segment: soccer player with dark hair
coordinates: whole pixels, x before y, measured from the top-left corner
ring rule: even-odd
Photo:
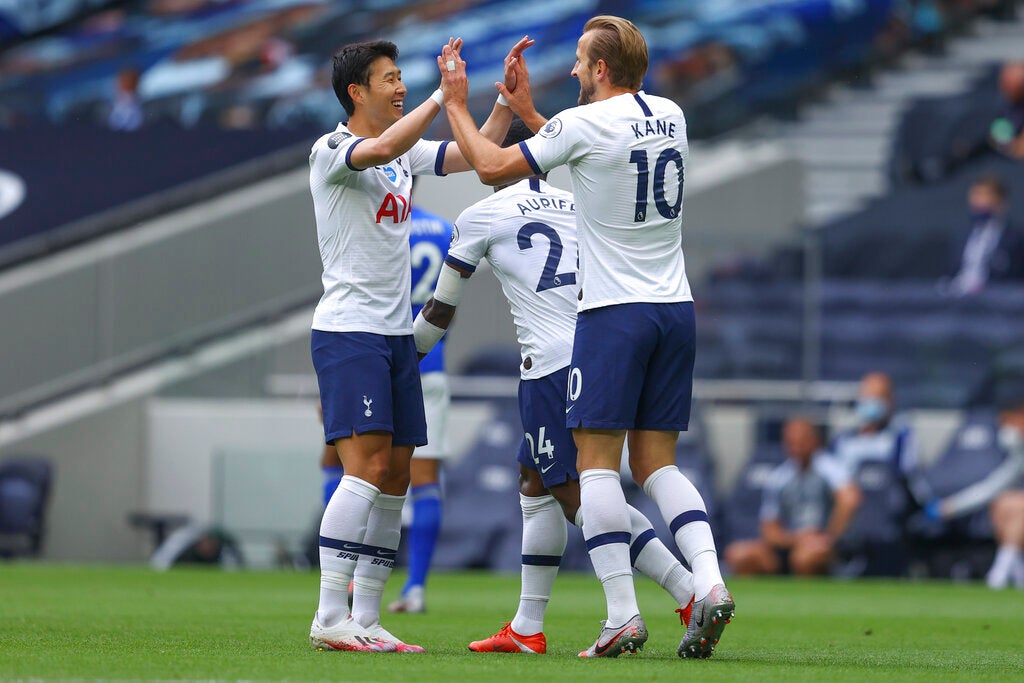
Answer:
[[[311,353],[318,378],[326,443],[336,446],[346,474],[325,508],[319,535],[321,577],[319,603],[309,634],[315,649],[422,652],[421,647],[404,643],[380,625],[380,605],[385,584],[392,571],[400,534],[401,512],[410,480],[410,460],[414,447],[428,443],[417,355],[412,336],[409,227],[412,176],[424,174],[442,175],[471,168],[457,144],[420,139],[441,109],[441,90],[405,115],[406,90],[397,64],[398,47],[384,40],[347,45],[335,55],[332,83],[336,94],[350,119],[314,142],[310,156],[310,183],[323,268],[324,293],[313,315]],[[490,140],[501,141],[513,116],[506,105],[496,104],[483,130]],[[533,42],[524,37],[505,58],[507,66]],[[506,67],[506,86],[516,89],[516,73]],[[457,54],[462,41],[450,41],[446,47]],[[353,608],[348,607],[348,583],[353,583]]]

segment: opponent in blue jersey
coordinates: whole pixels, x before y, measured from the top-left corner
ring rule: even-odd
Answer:
[[[409,529],[409,575],[400,598],[388,607],[391,612],[425,612],[424,590],[432,556],[439,536],[442,516],[441,488],[439,480],[441,461],[449,457],[446,438],[450,394],[444,361],[444,346],[443,341],[420,361],[421,382],[429,443],[414,450],[411,465],[411,481],[412,517]],[[412,314],[414,319],[432,295],[451,240],[452,226],[447,220],[413,206],[410,222],[410,251],[412,270]]]

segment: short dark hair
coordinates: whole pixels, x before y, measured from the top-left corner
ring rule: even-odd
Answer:
[[[383,56],[397,62],[398,48],[394,43],[384,40],[377,40],[350,44],[341,48],[333,57],[332,85],[338,99],[350,117],[354,112],[354,103],[348,93],[349,84],[369,85],[370,68],[374,61]]]
[[[1005,202],[1009,195],[1009,189],[1004,180],[999,176],[992,173],[988,173],[978,177],[971,183],[971,187],[985,187],[989,189],[998,197],[1000,201]]]
[[[505,138],[501,144],[503,148],[516,145],[523,141],[530,139],[534,135],[522,119],[515,117],[510,125]]]

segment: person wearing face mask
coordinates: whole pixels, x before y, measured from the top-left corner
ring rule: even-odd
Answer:
[[[871,372],[862,378],[855,408],[856,427],[837,436],[830,449],[836,462],[847,471],[861,492],[863,501],[841,542],[842,572],[857,575],[896,575],[903,572],[905,564],[903,534],[905,517],[919,497],[912,495],[918,471],[916,445],[912,429],[894,410],[894,394],[891,378],[883,372]]]
[[[989,588],[998,589],[1007,587],[1011,582],[1019,589],[1024,589],[1024,383],[1001,401],[998,422],[997,443],[1004,456],[1003,462],[980,481],[946,497],[933,499],[924,506],[925,515],[934,520],[947,520],[971,513],[988,505],[998,546],[993,563],[986,577]]]
[[[990,282],[1024,279],[1024,240],[1008,223],[1008,190],[1002,179],[993,175],[986,175],[973,182],[968,192],[970,220],[969,228],[955,253],[955,274],[949,284],[949,292],[958,296],[977,294]]]

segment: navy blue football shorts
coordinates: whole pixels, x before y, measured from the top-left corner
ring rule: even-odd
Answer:
[[[545,487],[549,488],[563,484],[569,479],[578,480],[576,465],[577,450],[570,430],[565,427],[566,383],[570,368],[566,367],[540,378],[521,381],[519,385],[519,402],[520,414],[524,429],[524,438],[520,446],[517,459],[524,466],[539,473]]]
[[[412,335],[390,336],[361,332],[333,332],[313,330],[311,340],[312,361],[318,378],[326,442],[372,431],[386,431],[393,435],[392,444],[398,446],[421,446],[428,442],[417,354]]]
[[[566,407],[566,427],[618,430],[627,429],[682,431],[687,429],[690,415],[695,346],[695,323],[693,302],[673,303],[631,303],[596,308],[579,313],[576,325]]]

